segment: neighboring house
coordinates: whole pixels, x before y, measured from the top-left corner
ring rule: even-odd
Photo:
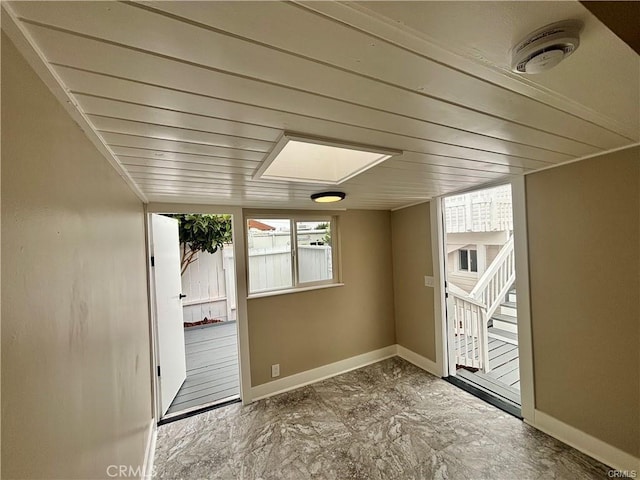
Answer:
[[[274,231],[277,229],[274,227],[266,224],[254,219],[250,219],[248,222],[248,227],[250,231]]]
[[[513,232],[511,189],[510,184],[498,187],[450,197],[444,200],[444,212],[446,236],[447,266],[447,277],[449,282],[469,293],[509,239]]]

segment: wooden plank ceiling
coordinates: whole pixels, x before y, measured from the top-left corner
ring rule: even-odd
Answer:
[[[314,208],[309,195],[327,188],[322,185],[252,180],[252,176],[284,130],[400,150],[405,152],[339,186],[348,195],[341,208],[392,209],[450,192],[490,182],[638,141],[638,56],[577,2],[528,2],[481,3],[491,10],[482,21],[470,24],[478,13],[459,2],[386,2],[366,4],[251,2],[11,2],[5,9],[30,41],[41,53],[92,126],[149,201],[199,203],[261,207]],[[519,37],[547,23],[574,17],[585,22],[583,46],[557,69],[537,77],[522,78],[508,72],[508,52]],[[607,57],[607,69],[573,70],[588,62],[589,54]],[[607,109],[606,96],[625,97],[633,105]],[[446,37],[457,29],[463,29],[460,41]],[[590,100],[594,84],[599,88],[598,99]],[[500,30],[499,43],[491,33]]]

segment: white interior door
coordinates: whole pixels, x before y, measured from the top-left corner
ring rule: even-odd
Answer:
[[[159,379],[162,415],[166,413],[186,378],[186,364],[181,287],[180,253],[178,227],[178,220],[153,213],[151,217],[152,254],[154,258],[153,269],[158,344],[159,372]]]

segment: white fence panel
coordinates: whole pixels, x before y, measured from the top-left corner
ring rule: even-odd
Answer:
[[[269,249],[250,249],[249,254],[249,273],[250,291],[254,293],[273,289],[289,287],[293,286],[292,279],[291,253],[288,247],[278,247]],[[331,279],[333,275],[332,268],[332,255],[330,246],[316,246],[300,245],[298,249],[299,282],[303,283]]]
[[[229,246],[223,250],[223,264],[225,275],[225,279],[227,295],[227,304],[228,320],[237,320],[237,302],[236,285],[235,266],[234,251],[232,246]]]
[[[187,294],[186,301],[206,300],[215,299],[226,296],[226,288],[223,269],[222,251],[218,250],[215,254],[211,254],[204,252],[198,252],[196,255],[196,261],[188,266],[185,272],[182,276],[182,282],[183,294]]]
[[[255,292],[277,288],[292,287],[291,255],[289,247],[281,247],[274,249],[251,249],[249,252],[249,280],[250,292]]]
[[[189,304],[189,302],[183,302],[183,318],[185,323],[189,323],[201,321],[205,318],[210,319],[217,319],[225,322],[228,318],[228,315],[226,303],[226,298],[218,301],[212,301],[194,304]]]
[[[235,277],[233,255],[233,249],[231,245],[227,245],[224,249],[212,254],[205,252],[198,252],[195,257],[196,261],[189,265],[182,276],[182,293],[187,295],[183,302],[183,310],[184,322],[196,322],[204,319],[235,320]]]
[[[305,246],[298,246],[298,254],[299,282],[303,283],[331,279],[332,277],[332,255],[330,246]]]

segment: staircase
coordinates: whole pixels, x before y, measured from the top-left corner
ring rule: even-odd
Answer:
[[[493,338],[517,346],[516,294],[514,289],[515,279],[515,261],[513,236],[511,236],[490,265],[485,271],[469,294],[448,289],[447,306],[449,331],[449,337],[456,340],[451,349],[450,364],[477,368],[486,373],[491,371],[489,349],[489,334],[493,329]]]
[[[517,336],[517,297],[515,287],[513,287],[507,294],[504,301],[500,305],[489,321],[488,337],[500,340],[514,345],[518,345]]]

